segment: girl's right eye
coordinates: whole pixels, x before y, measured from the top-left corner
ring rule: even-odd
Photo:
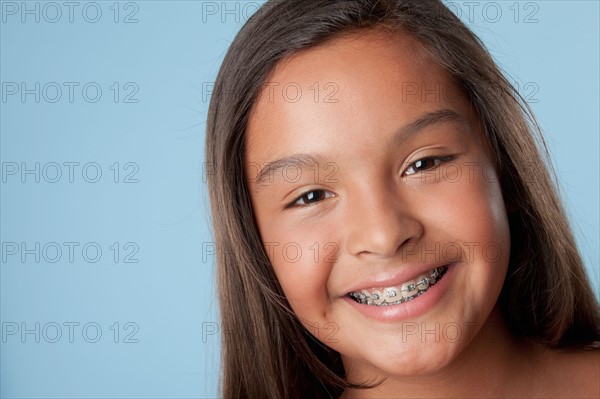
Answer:
[[[333,194],[327,191],[323,190],[312,190],[305,193],[296,199],[285,208],[300,207],[307,206],[318,202],[333,196]]]

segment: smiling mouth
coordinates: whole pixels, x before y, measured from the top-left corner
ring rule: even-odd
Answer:
[[[394,305],[409,301],[425,293],[442,278],[448,269],[448,266],[442,266],[434,269],[427,273],[420,275],[414,280],[407,281],[399,286],[394,286],[381,289],[377,289],[354,291],[348,294],[352,299],[361,304],[376,306],[383,306]]]

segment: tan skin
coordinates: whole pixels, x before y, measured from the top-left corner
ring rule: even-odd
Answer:
[[[374,389],[346,391],[343,398],[452,397],[600,397],[600,358],[597,353],[563,353],[520,342],[511,337],[497,309],[496,302],[506,274],[510,245],[507,211],[489,148],[483,137],[479,121],[468,100],[458,92],[449,75],[435,63],[409,35],[374,32],[351,36],[297,54],[279,64],[270,80],[271,84],[258,100],[249,120],[245,157],[252,204],[261,235],[277,277],[296,316],[316,337],[339,353],[351,382],[386,380]],[[448,288],[434,305],[409,320],[385,322],[368,318],[349,303],[346,295],[355,282],[429,264],[433,267],[453,262],[457,263]],[[284,163],[293,167],[275,170],[262,181],[257,183],[256,175],[266,164],[293,154],[308,154],[316,158],[316,164]],[[426,123],[398,140],[397,132],[423,117],[438,112],[453,116]],[[437,332],[433,334],[405,334],[406,322]],[[463,326],[461,334],[451,339],[441,331],[447,325]],[[414,94],[414,87],[436,88],[439,94]],[[443,251],[451,246],[459,251]]]

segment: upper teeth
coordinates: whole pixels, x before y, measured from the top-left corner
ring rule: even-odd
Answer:
[[[375,305],[379,306],[404,302],[410,300],[426,291],[429,287],[437,282],[443,275],[447,269],[446,265],[432,270],[426,274],[419,275],[416,279],[405,282],[399,286],[394,286],[381,289],[373,289],[369,290],[365,289],[352,292],[348,294],[362,304]]]

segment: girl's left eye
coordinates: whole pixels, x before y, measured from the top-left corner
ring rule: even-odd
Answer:
[[[452,157],[427,157],[418,160],[409,165],[404,174],[409,175],[415,174],[415,173],[423,171],[434,168],[438,166],[442,163],[452,159]]]
[[[297,207],[301,207],[313,204],[328,198],[332,197],[333,195],[332,193],[324,190],[312,190],[305,193],[296,199],[285,208]]]

